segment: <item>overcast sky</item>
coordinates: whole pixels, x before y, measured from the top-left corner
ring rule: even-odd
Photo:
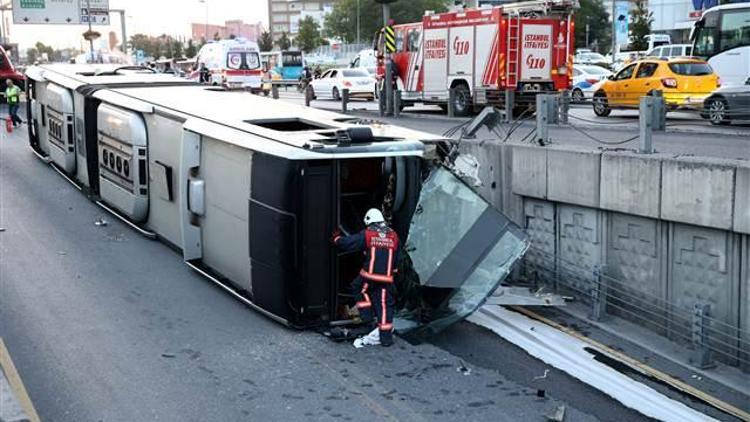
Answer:
[[[220,24],[229,19],[241,19],[248,23],[263,22],[267,28],[267,0],[206,0],[205,4],[198,0],[109,0],[110,9],[126,9],[127,36],[137,33],[147,33],[155,35],[166,33],[175,36],[189,36],[191,22],[204,23],[206,19],[206,11],[208,8],[208,22],[212,24]],[[10,41],[19,43],[21,50],[30,47],[39,41],[57,48],[72,47],[81,47],[83,41],[81,35],[87,28],[79,25],[13,25],[10,13],[5,12],[5,21],[10,23]],[[95,29],[104,34],[114,31],[119,35],[121,30],[118,14],[111,14],[112,26],[99,26]],[[9,0],[3,0],[2,3],[9,3]]]

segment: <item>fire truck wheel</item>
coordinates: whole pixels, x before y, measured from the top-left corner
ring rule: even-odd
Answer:
[[[338,101],[342,100],[341,99],[341,97],[339,91],[337,87],[333,87],[332,92],[332,96],[333,100]]]
[[[454,112],[456,116],[460,117],[464,117],[469,115],[471,111],[471,98],[469,90],[466,85],[461,84],[455,87],[455,91]]]
[[[609,116],[612,110],[608,105],[606,94],[602,92],[598,92],[594,95],[593,102],[593,109],[595,114],[600,117],[605,117]]]

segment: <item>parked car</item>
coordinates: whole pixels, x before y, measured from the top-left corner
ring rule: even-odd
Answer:
[[[750,120],[750,78],[748,78],[744,85],[735,85],[722,87],[713,92],[705,101],[701,116],[707,119],[714,125],[725,124],[729,124],[733,120]]]
[[[656,47],[649,51],[646,55],[652,57],[675,57],[692,56],[692,45],[688,44],[674,44],[672,45],[667,45]]]
[[[598,53],[592,52],[576,54],[574,58],[574,63],[579,64],[596,65],[604,67],[608,67],[611,63],[602,55]]]
[[[704,100],[720,85],[718,77],[708,64],[702,60],[689,58],[645,58],[628,65],[598,85],[593,100],[593,108],[596,115],[601,116],[608,116],[614,108],[638,108],[641,96],[651,95],[656,90],[662,91],[668,111],[683,108],[702,109]]]
[[[355,68],[337,68],[330,69],[323,73],[320,78],[313,80],[310,84],[312,88],[314,98],[330,98],[336,100],[340,100],[343,89],[348,89],[350,97],[358,97],[370,99],[374,99],[376,80],[365,69]]]
[[[613,72],[600,66],[575,64],[573,67],[573,85],[571,91],[571,98],[573,102],[580,103],[593,96],[596,86],[599,82],[607,79]]]

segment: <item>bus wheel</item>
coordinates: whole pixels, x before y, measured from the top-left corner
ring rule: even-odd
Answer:
[[[471,110],[471,96],[467,85],[462,84],[454,87],[455,93],[453,105],[454,111],[455,116],[460,117],[464,117],[469,115]]]

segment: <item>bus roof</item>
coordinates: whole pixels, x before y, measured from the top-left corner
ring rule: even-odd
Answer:
[[[200,86],[176,86],[172,87],[122,88],[98,91],[94,96],[106,102],[145,112],[152,112],[158,109],[161,114],[172,114],[186,120],[184,128],[250,149],[294,159],[348,158],[374,156],[417,156],[422,154],[425,141],[438,141],[444,138],[408,129],[378,123],[369,125],[377,141],[369,144],[338,145],[335,130],[362,126],[357,124],[357,118],[239,92],[224,91]],[[258,137],[272,142],[259,143]]]
[[[42,65],[29,67],[26,72],[27,77],[37,81],[50,81],[70,89],[77,89],[82,86],[93,85],[113,86],[145,84],[164,85],[195,85],[195,82],[169,74],[155,73],[145,68],[139,69],[138,67],[109,64],[56,64],[52,65]]]
[[[711,12],[724,10],[743,9],[750,9],[750,2],[741,2],[739,3],[731,3],[720,5],[718,5],[704,11],[703,14]]]

